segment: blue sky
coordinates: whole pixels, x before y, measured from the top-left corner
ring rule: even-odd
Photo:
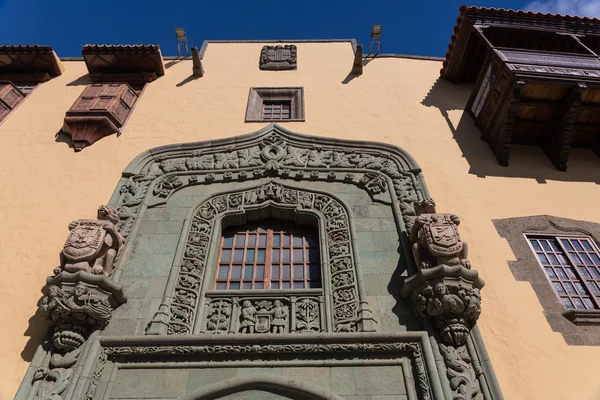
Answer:
[[[358,42],[368,46],[371,24],[383,24],[382,48],[384,52],[431,56],[444,56],[459,9],[464,0],[423,0],[419,1],[391,0],[368,1],[340,0],[247,0],[243,1],[111,0],[94,1],[86,0],[0,0],[0,44],[41,44],[53,46],[58,55],[64,57],[81,56],[81,47],[85,44],[159,44],[164,55],[176,55],[175,27],[185,27],[190,44],[200,46],[203,40],[300,39],[355,38]],[[600,17],[600,0],[507,0],[503,1],[481,1],[470,5],[565,13]]]

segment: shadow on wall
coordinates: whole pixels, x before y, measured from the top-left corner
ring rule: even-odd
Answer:
[[[420,331],[424,330],[423,324],[418,320],[413,311],[413,306],[410,300],[406,300],[401,297],[400,292],[406,278],[413,273],[408,271],[407,257],[411,257],[410,253],[407,254],[407,249],[399,244],[397,251],[400,256],[396,267],[390,278],[390,280],[387,285],[387,292],[395,299],[395,304],[391,310],[397,319],[397,323],[401,326],[405,327],[407,331]],[[383,319],[384,315],[379,315],[379,330],[386,331]],[[400,241],[405,241],[409,244],[408,237],[405,233],[400,233]]]
[[[31,362],[34,355],[37,349],[40,344],[44,345],[44,341],[43,339],[48,329],[48,325],[40,314],[38,309],[34,315],[29,318],[28,322],[28,326],[23,335],[29,338],[21,353],[22,359],[27,362]],[[42,295],[38,302],[39,305],[43,297]]]
[[[600,185],[600,158],[595,155],[593,151],[586,149],[570,149],[569,168],[566,172],[557,170],[540,147],[516,145],[511,146],[511,154],[508,168],[500,165],[486,142],[480,139],[481,134],[468,113],[463,111],[472,89],[472,85],[453,84],[441,79],[437,79],[422,102],[425,106],[438,108],[469,165],[469,173],[483,178],[487,176],[517,178],[529,178],[534,179],[539,183],[544,183],[548,180],[580,182],[594,182]],[[450,111],[461,110],[462,114],[458,124],[454,125],[449,116]]]
[[[73,143],[70,137],[69,137],[63,133],[61,128],[56,134],[55,137],[55,142],[58,143],[64,143],[71,149],[73,149]]]
[[[86,86],[91,83],[91,80],[89,74],[85,74],[74,80],[68,83],[66,86]]]

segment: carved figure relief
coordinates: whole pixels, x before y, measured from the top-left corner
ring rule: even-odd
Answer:
[[[119,220],[119,213],[116,209],[106,206],[100,206],[97,215],[98,220],[80,220],[71,222],[69,226],[70,233],[61,253],[61,265],[54,270],[56,275],[63,271],[72,272],[83,271],[99,275],[109,276],[113,268],[116,256],[124,241],[116,226]]]
[[[207,311],[205,318],[206,333],[235,333],[250,334],[261,333],[320,332],[325,331],[323,305],[323,296],[303,296],[299,297],[292,295],[264,295],[231,299],[225,295],[208,294]]]
[[[264,46],[261,51],[259,66],[261,70],[285,70],[296,69],[297,63],[297,49],[295,45],[278,45],[274,46]]]

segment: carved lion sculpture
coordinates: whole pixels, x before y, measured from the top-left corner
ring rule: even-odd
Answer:
[[[107,276],[111,273],[118,250],[124,244],[124,238],[119,232],[116,225],[119,220],[119,215],[116,209],[106,206],[99,206],[96,220],[83,219],[71,222],[69,226],[70,233],[60,255],[61,265],[53,271],[57,275],[63,271],[71,272],[84,271],[98,275],[103,274]]]
[[[461,265],[470,270],[470,263],[467,259],[468,249],[467,243],[461,240],[457,227],[460,223],[459,217],[454,214],[448,214],[436,213],[435,208],[435,202],[431,199],[427,199],[415,205],[415,210],[418,216],[416,219],[411,231],[410,239],[413,244],[413,254],[419,269],[426,269],[441,265]]]

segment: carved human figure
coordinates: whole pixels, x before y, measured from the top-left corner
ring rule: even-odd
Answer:
[[[42,315],[49,316],[51,320],[55,322],[59,317],[60,313],[53,312],[58,309],[64,311],[68,311],[68,309],[63,302],[65,297],[65,294],[58,286],[52,285],[49,286],[47,295],[43,298],[40,307],[40,311]]]
[[[103,274],[107,276],[111,273],[118,250],[124,244],[124,238],[119,232],[116,225],[119,220],[119,214],[116,209],[106,206],[100,206],[97,215],[98,220],[89,220],[83,219],[71,222],[69,226],[70,232],[60,256],[61,265],[53,271],[57,275],[64,271],[70,272],[84,271],[98,275]]]
[[[257,311],[256,309],[249,300],[243,301],[243,306],[241,312],[241,333],[250,333],[250,334],[254,333],[255,326],[256,320],[257,322],[256,315]]]
[[[457,227],[460,223],[460,218],[454,214],[447,214],[435,213],[435,202],[431,199],[427,199],[415,205],[415,211],[419,214],[411,230],[410,240],[413,244],[413,255],[419,269],[426,269],[442,265],[461,265],[470,270],[470,263],[467,259],[468,253],[468,248],[467,243],[461,240]]]
[[[66,307],[73,313],[83,314],[91,325],[107,323],[112,314],[112,308],[107,299],[99,296],[92,291],[91,288],[79,282],[75,287],[72,295],[67,298],[65,302]]]
[[[433,296],[429,298],[427,306],[427,313],[431,316],[435,316],[445,312],[448,312],[454,314],[463,313],[465,306],[460,297],[449,292],[448,287],[442,283],[437,283],[435,286]]]
[[[271,323],[271,328],[273,333],[284,333],[287,325],[289,313],[288,307],[284,305],[277,299],[274,303],[274,308],[270,311],[273,315],[273,319]]]

